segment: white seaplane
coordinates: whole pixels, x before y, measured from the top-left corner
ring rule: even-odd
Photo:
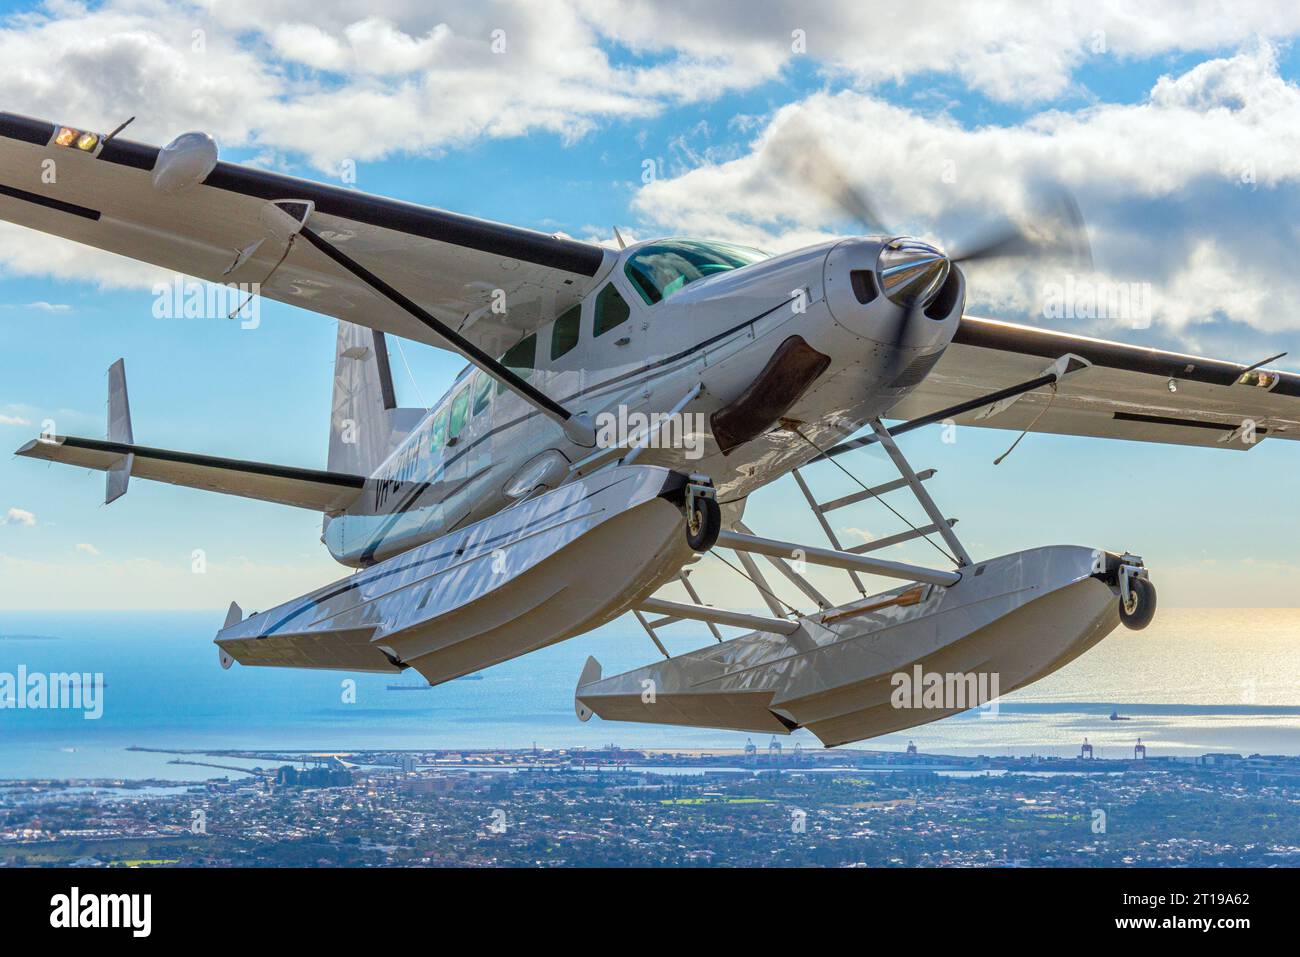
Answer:
[[[123,494],[133,476],[323,512],[323,543],[352,575],[248,618],[234,604],[216,639],[221,663],[420,674],[434,685],[578,635],[631,611],[665,658],[628,674],[607,676],[589,659],[574,694],[578,716],[781,733],[804,727],[831,746],[931,721],[962,709],[949,701],[907,709],[890,700],[898,673],[996,674],[1003,694],[1061,668],[1124,622],[1137,629],[1152,620],[1156,596],[1141,558],[1087,546],[1052,546],[976,560],[964,546],[895,441],[899,434],[934,423],[1247,450],[1262,440],[1300,436],[1300,376],[964,315],[964,262],[997,256],[1086,252],[1075,213],[1031,232],[1009,229],[951,256],[926,243],[889,235],[812,141],[798,135],[787,151],[802,180],[864,223],[864,234],[775,256],[720,242],[668,238],[612,249],[218,161],[211,137],[189,132],[160,149],[74,127],[0,113],[0,218],[215,283],[254,284],[262,294],[339,320],[327,468],[322,471],[153,448],[135,443],[122,361],[110,370],[107,439],[42,435],[17,454],[106,471],[108,502]],[[391,334],[459,352],[471,363],[433,409],[397,407],[384,337]],[[747,495],[790,472],[827,541],[819,545],[763,538],[743,523]],[[843,547],[827,514],[909,489],[927,519],[889,538]],[[832,501],[818,501],[806,466],[875,443],[887,452],[899,476]],[[730,549],[771,614],[726,610],[703,603],[685,572],[710,549]],[[717,643],[672,658],[656,633],[681,620],[706,622]],[[951,567],[923,567],[880,556],[886,547],[924,536],[948,555]],[[802,570],[810,564],[845,570],[859,597],[836,605]],[[807,610],[791,609],[775,596],[755,555],[807,598]],[[868,596],[864,576],[896,580],[898,588]],[[610,417],[646,423],[629,435],[604,428]],[[670,584],[690,600],[658,596]],[[747,630],[725,640],[719,626]]]

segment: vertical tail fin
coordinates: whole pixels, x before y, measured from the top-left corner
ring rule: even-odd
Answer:
[[[339,320],[338,325],[327,467],[331,471],[368,477],[425,415],[425,409],[397,408],[386,342],[383,333]]]
[[[108,370],[108,393],[107,440],[131,446],[134,442],[123,359],[119,358]],[[109,504],[126,493],[134,460],[134,453],[127,453],[106,471],[105,504]]]

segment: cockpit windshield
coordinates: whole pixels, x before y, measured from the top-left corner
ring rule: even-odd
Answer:
[[[627,277],[647,304],[654,304],[670,297],[689,283],[769,258],[768,254],[752,248],[720,242],[673,239],[650,244],[639,249],[628,258],[625,268]]]

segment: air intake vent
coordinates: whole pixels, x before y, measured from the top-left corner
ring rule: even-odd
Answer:
[[[962,282],[957,270],[953,269],[949,273],[948,277],[933,300],[924,310],[926,316],[931,319],[940,320],[950,315],[956,305],[962,290]]]
[[[865,305],[875,300],[879,294],[874,272],[870,270],[853,270],[850,274],[852,288],[858,303]]]
[[[894,389],[910,388],[919,384],[928,374],[943,355],[943,349],[934,353],[918,357],[890,384],[889,388]]]

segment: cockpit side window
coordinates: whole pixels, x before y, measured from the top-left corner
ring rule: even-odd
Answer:
[[[613,283],[609,283],[601,290],[595,301],[593,336],[598,337],[627,321],[630,317],[630,308]]]
[[[530,334],[505,353],[501,360],[502,364],[513,371],[522,378],[526,380],[530,379],[536,366],[536,354],[537,338],[535,334]],[[499,381],[496,388],[497,395],[501,395],[507,388],[504,382]]]
[[[624,268],[625,274],[647,305],[652,305],[670,297],[690,283],[721,272],[730,271],[769,258],[768,254],[752,248],[725,243],[690,240],[663,240],[640,248],[630,256]]]
[[[581,304],[572,307],[555,320],[552,327],[550,357],[552,361],[557,360],[570,351],[576,346],[579,340],[581,313]]]

